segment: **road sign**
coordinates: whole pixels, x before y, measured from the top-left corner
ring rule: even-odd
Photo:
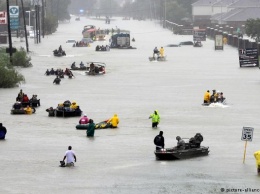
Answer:
[[[254,128],[250,127],[243,127],[242,132],[241,140],[244,141],[252,141],[253,137],[253,134]]]
[[[240,67],[247,66],[259,66],[258,53],[258,49],[256,48],[247,48],[245,49],[239,49],[239,59]]]
[[[10,18],[10,28],[13,30],[19,29],[19,18]]]
[[[9,6],[9,13],[10,17],[17,17],[18,19],[19,15],[19,6]]]

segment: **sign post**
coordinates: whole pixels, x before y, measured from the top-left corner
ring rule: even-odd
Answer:
[[[223,50],[224,49],[223,44],[223,35],[221,34],[217,34],[219,35],[215,35],[215,50]]]
[[[253,134],[254,128],[250,127],[243,127],[242,132],[241,140],[244,141],[245,141],[244,153],[243,162],[244,163],[245,163],[245,159],[246,153],[247,143],[248,141],[252,141],[253,137]]]
[[[253,66],[259,66],[258,53],[258,49],[256,48],[247,48],[245,49],[239,49],[239,59],[240,67]]]
[[[10,23],[10,27],[12,30],[16,30],[19,29],[19,6],[9,6]]]

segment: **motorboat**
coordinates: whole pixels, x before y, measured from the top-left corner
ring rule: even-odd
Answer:
[[[84,73],[87,75],[102,75],[106,73],[105,68],[106,68],[106,64],[102,62],[87,62],[86,66],[87,68],[86,72]]]
[[[154,151],[154,153],[156,157],[156,159],[161,160],[175,160],[186,159],[196,157],[204,156],[208,155],[209,151],[209,147],[201,146],[198,148],[190,148],[182,150],[179,150],[175,148],[169,148],[157,150]]]

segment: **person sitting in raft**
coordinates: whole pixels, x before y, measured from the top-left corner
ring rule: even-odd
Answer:
[[[80,117],[79,124],[85,124],[89,123],[89,120],[86,114],[84,114],[84,115],[81,119]]]
[[[32,114],[32,109],[28,104],[26,108],[24,108],[26,114]]]
[[[178,142],[177,143],[177,147],[175,147],[179,150],[184,150],[185,148],[185,143],[183,139],[182,140],[180,136],[177,136],[176,139]]]
[[[21,102],[17,101],[13,106],[13,109],[18,110],[22,108]]]
[[[159,51],[157,47],[155,47],[153,51],[153,58],[155,58],[155,55],[159,56]]]
[[[99,51],[100,50],[100,46],[98,44],[96,47],[96,51]]]
[[[85,66],[83,62],[81,60],[80,67],[80,68],[84,68]]]
[[[24,94],[22,101],[24,103],[28,103],[29,102],[29,98],[28,98],[27,94]]]
[[[58,51],[61,53],[63,52],[62,47],[60,44]]]
[[[24,94],[22,90],[22,88],[18,94],[17,99],[16,97],[16,101],[20,101],[20,103],[23,99]]]
[[[95,75],[95,67],[94,63],[91,63],[90,66],[89,74],[91,75]]]
[[[223,97],[223,92],[221,92],[218,98],[218,102],[219,102],[223,103],[225,99],[224,95]]]
[[[217,95],[216,90],[212,90],[213,92],[211,96],[210,97],[210,103],[215,103],[217,100]]]
[[[117,128],[117,127],[119,123],[119,119],[117,115],[118,114],[114,114],[114,116],[106,122],[111,124],[111,128]]]
[[[59,85],[61,80],[58,76],[54,79],[53,84],[54,84],[58,85],[58,83]]]
[[[59,103],[57,107],[57,110],[63,111],[64,109],[64,104],[63,103]],[[52,108],[52,107],[51,106],[51,108]]]
[[[89,121],[89,125],[88,125],[86,133],[87,133],[87,137],[94,137],[95,129],[95,124],[93,120],[91,118]]]
[[[78,107],[77,103],[74,101],[73,101],[70,106],[71,109],[76,110]]]
[[[207,90],[204,95],[204,103],[210,103],[210,92],[211,91]]]
[[[76,66],[74,61],[71,66],[71,69],[75,68]]]
[[[161,47],[159,53],[160,51],[160,57],[164,57],[164,49],[165,48]]]

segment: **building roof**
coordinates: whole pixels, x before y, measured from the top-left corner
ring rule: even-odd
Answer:
[[[215,4],[218,0],[200,0],[192,4],[192,6],[211,6]]]
[[[229,6],[231,8],[238,8],[253,7],[260,7],[260,1],[258,0],[239,0]]]
[[[254,19],[260,18],[260,7],[251,7],[247,8],[236,8],[226,13],[218,14],[216,14],[211,17],[211,20],[219,21],[232,22],[237,22],[246,21],[246,20],[251,18]]]
[[[220,6],[218,7],[222,6],[226,6],[224,7],[229,6],[237,2],[238,1],[240,0],[221,0],[217,2],[212,6]]]

